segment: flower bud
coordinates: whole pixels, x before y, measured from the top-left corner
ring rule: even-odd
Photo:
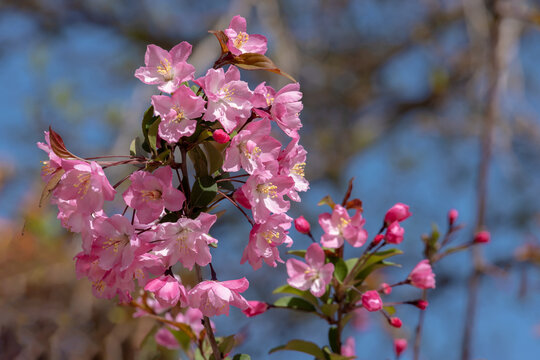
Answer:
[[[302,215],[294,220],[294,224],[297,231],[303,234],[309,234],[310,232],[310,224]]]
[[[401,227],[397,221],[393,221],[388,227],[386,231],[386,234],[385,238],[387,243],[392,244],[399,244],[403,241],[404,233],[404,228]]]
[[[393,207],[388,210],[383,221],[388,225],[395,221],[401,222],[411,216],[411,214],[409,210],[409,206],[402,203],[396,203]]]
[[[392,286],[391,288],[387,283],[382,283],[381,285],[381,289],[378,291],[380,291],[384,294],[387,295],[391,294],[392,290]]]
[[[373,246],[375,246],[379,244],[384,238],[384,235],[380,234],[379,234],[377,235],[376,235],[372,242]]]
[[[219,143],[221,144],[225,144],[226,143],[230,140],[230,136],[223,130],[222,129],[218,129],[214,131],[213,136],[214,140]]]
[[[382,299],[380,297],[377,291],[373,290],[371,290],[362,294],[361,300],[362,302],[363,307],[368,311],[372,312],[381,310],[383,305]]]
[[[241,311],[248,317],[253,317],[257,315],[259,315],[267,311],[268,309],[268,304],[264,302],[256,301],[246,301],[249,305],[249,307]]]
[[[480,231],[475,234],[474,239],[474,243],[486,243],[490,242],[490,232],[485,230],[484,231]]]
[[[402,324],[402,321],[397,317],[391,317],[388,321],[390,325],[396,328],[401,328]]]
[[[394,349],[397,357],[398,357],[406,350],[408,343],[407,345],[407,340],[402,338],[399,338],[394,340]]]
[[[411,272],[408,278],[411,284],[412,285],[420,289],[435,288],[435,275],[432,270],[431,266],[428,260],[421,260],[415,267]]]
[[[448,213],[448,221],[450,226],[452,226],[455,222],[457,219],[459,214],[457,210],[455,209],[451,209]]]
[[[425,300],[420,299],[411,303],[416,306],[418,308],[422,310],[425,310],[427,308],[428,304],[429,303]]]

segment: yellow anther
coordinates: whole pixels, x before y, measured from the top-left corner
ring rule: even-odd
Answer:
[[[246,44],[249,39],[249,35],[247,33],[243,32],[239,32],[237,36],[234,41],[234,46],[239,49],[240,48],[245,44]]]
[[[142,197],[144,201],[153,201],[161,199],[162,193],[160,190],[154,189],[156,190],[142,190],[141,193]]]
[[[77,189],[77,193],[78,197],[83,197],[87,192],[90,186],[90,181],[91,175],[92,174],[84,172],[86,173],[79,173],[77,176],[77,182],[73,185]]]
[[[260,193],[265,194],[270,197],[273,198],[277,197],[277,186],[276,186],[271,183],[266,183],[268,184],[261,184],[257,186],[257,191]]]
[[[185,119],[184,113],[182,109],[177,105],[174,105],[172,109],[177,113],[176,117],[172,120],[174,121],[172,122],[179,123],[184,119]]]
[[[295,174],[303,177],[305,176],[304,172],[306,163],[304,162],[300,163],[298,163],[294,165],[294,166],[291,170],[291,172]]]
[[[267,106],[271,106],[273,103],[275,99],[273,96],[272,98],[270,94],[267,94],[265,95]]]
[[[279,239],[279,232],[271,230],[267,230],[269,231],[266,231],[261,234],[262,236],[268,244],[272,244],[274,239]]]
[[[232,97],[233,97],[235,93],[235,89],[231,89],[230,90],[229,85],[225,85],[224,87],[220,89],[221,96],[227,101],[232,101]]]
[[[173,76],[172,72],[172,68],[171,64],[167,59],[163,59],[157,67],[157,72],[161,75],[163,76],[166,81],[172,80]]]

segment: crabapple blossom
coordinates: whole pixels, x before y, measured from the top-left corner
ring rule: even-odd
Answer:
[[[188,307],[185,311],[185,313],[179,312],[174,319],[174,323],[180,323],[188,325],[196,336],[198,337],[202,330],[204,329],[204,325],[202,324],[203,316],[200,310]],[[178,341],[171,332],[172,327],[169,325],[163,327],[156,333],[155,338],[157,343],[170,349],[177,349],[181,347]],[[167,312],[164,317],[168,320],[173,320],[172,316]],[[211,322],[211,327],[214,328],[213,322]],[[147,299],[148,303],[151,299]]]
[[[380,288],[379,292],[380,290],[383,294],[387,295],[391,294],[393,288],[386,283],[382,283],[380,287]]]
[[[305,178],[304,170],[306,163],[306,157],[307,151],[302,146],[298,144],[300,138],[294,138],[280,154],[278,159],[279,165],[279,169],[278,173],[282,175],[289,175],[294,181],[294,189],[292,189],[288,195],[293,201],[299,202],[300,198],[297,192],[306,192],[309,188],[309,183]]]
[[[62,168],[66,171],[62,176],[60,181],[53,193],[53,197],[63,200],[74,200],[75,207],[74,212],[87,215],[102,210],[103,206],[105,200],[110,201],[114,199],[116,192],[109,182],[103,170],[100,165],[93,161],[89,163],[81,160],[71,160],[61,159]]]
[[[459,215],[458,211],[455,209],[450,209],[448,213],[448,221],[450,226],[452,226],[455,222],[457,219]]]
[[[251,122],[233,138],[229,146],[226,151],[225,158],[222,168],[226,171],[232,172],[239,171],[241,166],[248,174],[252,174],[257,170],[265,170],[265,163],[277,160],[281,147],[281,143],[270,136],[271,128],[270,120],[264,119],[259,121]]]
[[[418,288],[422,289],[435,288],[435,275],[432,271],[431,265],[427,259],[421,261],[414,267],[409,276],[408,279],[412,285]]]
[[[368,311],[373,312],[381,310],[383,306],[383,303],[378,292],[374,290],[370,290],[363,293],[361,298],[362,306]]]
[[[128,189],[124,192],[123,197],[126,204],[136,210],[136,217],[140,222],[145,224],[150,223],[157,219],[162,213],[165,208],[171,211],[176,211],[181,209],[185,198],[184,194],[172,186],[172,171],[170,167],[166,166],[158,169],[151,173],[144,171],[136,171],[130,176],[131,184]]]
[[[262,266],[263,259],[268,266],[276,267],[278,262],[283,262],[279,255],[277,246],[286,243],[292,245],[292,240],[288,235],[288,230],[291,226],[292,218],[284,214],[275,214],[268,217],[265,222],[255,224],[251,230],[249,242],[244,250],[241,263],[248,261],[255,271]]]
[[[247,34],[247,24],[245,18],[239,15],[237,15],[232,18],[228,28],[224,30],[224,32],[228,38],[227,46],[232,54],[237,56],[246,53],[252,53],[265,54],[267,49],[267,40],[265,36],[257,34]]]
[[[182,42],[175,46],[169,51],[167,51],[156,45],[148,45],[145,55],[145,67],[138,68],[135,72],[135,76],[145,84],[153,84],[158,85],[158,90],[171,94],[180,86],[182,82],[192,80],[195,69],[192,65],[187,63],[187,59],[191,53],[192,47],[188,42]]]
[[[309,222],[302,216],[300,216],[294,220],[294,224],[297,231],[303,234],[309,234],[311,231]]]
[[[163,275],[148,282],[144,288],[145,290],[153,293],[157,301],[163,306],[168,307],[172,307],[178,303],[182,306],[186,306],[188,302],[187,299],[187,294],[185,289],[181,282],[175,277],[168,275]]]
[[[48,154],[49,160],[47,161],[42,161],[41,176],[44,181],[49,181],[53,175],[57,170],[61,168],[62,164],[61,163],[61,158],[55,154],[51,147],[50,140],[50,136],[48,131],[44,131],[44,135],[46,143],[37,142],[37,146]]]
[[[408,205],[401,203],[397,203],[389,209],[385,215],[384,222],[388,225],[395,221],[401,222],[411,216]]]
[[[157,240],[154,250],[167,259],[167,263],[170,267],[180,261],[185,268],[191,270],[195,264],[205,266],[209,264],[212,258],[209,249],[209,244],[215,244],[219,242],[208,234],[217,217],[207,213],[202,213],[195,219],[191,219],[183,217],[179,218],[176,223],[168,222],[161,224],[157,227]]]
[[[340,205],[335,205],[332,214],[328,213],[324,213],[319,216],[319,222],[325,233],[321,238],[321,244],[326,247],[331,248],[338,248],[342,246],[345,240],[354,247],[359,247],[363,245],[367,239],[368,234],[366,230],[362,228],[365,222],[360,212],[357,211],[355,215],[351,218],[345,208]]]
[[[213,132],[213,137],[216,142],[220,144],[224,144],[230,141],[230,137],[225,131],[221,129],[218,129]]]
[[[290,259],[286,261],[287,272],[289,277],[287,281],[291,286],[301,290],[305,290],[309,289],[314,296],[321,297],[326,291],[326,286],[330,283],[334,269],[334,265],[330,263],[325,264],[325,255],[323,249],[316,243],[309,246],[305,255],[306,264],[303,262],[296,259]]]
[[[402,338],[398,338],[394,340],[394,350],[396,354],[397,358],[398,357],[406,350],[408,343],[407,345],[407,340]]]
[[[355,341],[353,337],[348,337],[343,345],[342,344],[341,351],[341,355],[349,357],[356,357],[355,346]]]
[[[193,81],[202,88],[208,98],[207,109],[203,119],[210,122],[219,121],[227,133],[231,133],[236,128],[243,125],[251,113],[252,105],[251,101],[252,93],[246,82],[240,80],[240,71],[235,67],[231,65],[225,74],[223,68],[215,69],[209,69],[206,75]]]
[[[239,293],[246,291],[250,284],[245,277],[241,279],[220,282],[211,280],[207,281],[203,281],[198,284],[188,292],[189,304],[191,308],[197,308],[206,316],[212,316],[216,315],[229,314],[229,306],[231,305],[244,310],[250,306],[247,302]]]
[[[490,232],[485,230],[481,231],[480,231],[475,234],[473,242],[476,243],[488,243],[490,240]]]
[[[195,119],[201,116],[205,110],[204,106],[206,102],[200,97],[195,95],[192,90],[182,84],[171,96],[161,95],[156,95],[152,96],[152,103],[156,115],[159,115],[162,119],[159,125],[158,132],[160,137],[169,143],[175,143],[179,141],[181,137],[192,135],[195,131],[197,123]]]
[[[388,321],[390,325],[396,328],[401,328],[402,326],[402,322],[400,318],[396,317],[390,317]]]
[[[400,244],[403,240],[404,230],[397,221],[393,221],[388,227],[386,231],[385,240],[387,243],[392,244]]]

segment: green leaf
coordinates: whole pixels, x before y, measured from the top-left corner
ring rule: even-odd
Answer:
[[[157,155],[156,160],[163,162],[165,162],[168,158],[170,153],[170,149],[166,149],[163,151],[159,152],[158,157]]]
[[[320,307],[323,314],[329,316],[329,317],[333,317],[333,316],[338,309],[339,307],[339,305],[335,303],[331,303],[327,304],[324,304]]]
[[[219,349],[222,354],[227,354],[232,350],[235,345],[236,342],[234,334],[229,336],[221,338],[218,345]]]
[[[326,360],[325,354],[319,346],[312,342],[301,340],[291,340],[285,345],[279,346],[274,348],[269,351],[269,354],[279,351],[288,350],[292,351],[296,351],[304,353],[309,354],[316,357],[316,359],[321,360]]]
[[[188,152],[188,156],[189,156],[193,164],[195,171],[197,177],[208,177],[208,165],[206,156],[200,147],[196,146]]]
[[[303,258],[305,258],[306,250],[291,250],[286,253],[289,254],[294,255]]]
[[[150,126],[148,129],[147,137],[149,146],[152,151],[154,154],[157,150],[157,138],[159,126],[161,119],[157,118]]]
[[[299,296],[303,298],[311,303],[316,306],[318,305],[318,299],[307,290],[300,290],[293,287],[287,284],[288,285],[284,285],[277,288],[273,291],[274,294],[278,294],[282,293],[295,295]]]
[[[192,188],[191,196],[190,200],[192,207],[196,207],[203,208],[212,202],[216,195],[218,190],[217,185],[215,181],[212,177],[208,176],[198,177],[197,178]]]
[[[340,352],[338,338],[339,332],[337,327],[333,326],[329,328],[328,337],[330,346],[332,351],[335,352]]]
[[[367,261],[361,266],[357,273],[355,277],[356,280],[363,280],[373,271],[381,267],[394,265],[391,263],[385,263],[384,260],[386,259],[403,253],[402,251],[396,248],[386,250],[375,253],[369,257]]]
[[[335,264],[334,270],[334,274],[337,280],[341,283],[342,283],[348,273],[348,268],[346,263],[342,258],[338,258],[338,259]]]
[[[214,142],[204,142],[202,144],[204,148],[207,155],[207,158],[209,162],[209,174],[213,174],[221,169],[223,162],[223,156],[221,152],[214,146]]]
[[[396,310],[394,306],[383,306],[383,308],[388,314],[389,315],[391,316],[395,314]]]
[[[309,302],[301,298],[289,296],[278,298],[274,303],[275,306],[286,307],[290,309],[314,312],[316,311],[315,307]]]
[[[154,110],[153,106],[150,106],[145,112],[143,117],[142,124],[142,129],[144,140],[142,146],[142,147],[146,152],[150,153],[151,151],[150,145],[148,139],[148,131],[150,127],[159,117],[155,116],[154,115]]]
[[[332,198],[328,195],[321,199],[317,205],[319,206],[326,205],[330,206],[333,209],[335,205],[335,203]]]
[[[251,357],[249,355],[245,354],[236,354],[233,358],[233,360],[251,360]]]
[[[143,148],[142,147],[142,142],[140,138],[141,137],[136,136],[132,141],[130,145],[130,155],[133,156],[144,156],[143,152],[144,152]]]
[[[191,341],[190,337],[184,332],[180,330],[168,329],[173,335],[180,345],[181,345],[184,350],[188,350]]]

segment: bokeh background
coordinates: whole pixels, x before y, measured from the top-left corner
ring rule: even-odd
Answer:
[[[405,224],[403,268],[382,273],[389,283],[399,281],[422,257],[421,234],[431,231],[432,222],[446,230],[446,213],[451,207],[460,210],[460,222],[468,225],[455,241],[470,241],[478,216],[477,186],[483,136],[493,134],[485,222],[493,241],[479,252],[490,270],[479,276],[478,303],[471,347],[473,359],[535,359],[540,352],[540,290],[538,238],[540,219],[540,3],[526,0],[271,0],[260,1],[112,0],[0,0],[0,8],[0,359],[172,359],[178,356],[156,345],[151,336],[156,324],[149,320],[131,320],[131,310],[92,297],[88,281],[76,280],[72,258],[80,245],[77,238],[62,231],[52,206],[38,207],[40,161],[46,157],[35,145],[49,125],[62,135],[70,151],[85,157],[127,153],[153,91],[133,77],[134,70],[143,64],[146,45],[152,43],[168,48],[184,40],[194,45],[191,61],[201,76],[219,55],[218,43],[206,30],[225,28],[236,13],[247,18],[249,32],[267,35],[271,59],[300,82],[304,96],[302,143],[309,152],[306,173],[312,187],[292,213],[305,215],[314,226],[321,211],[315,204],[327,193],[340,200],[350,177],[355,177],[354,196],[363,200],[368,232],[376,233],[386,210],[397,201],[409,204],[414,215]],[[437,264],[437,289],[430,294],[421,359],[461,359],[462,338],[465,330],[468,284],[473,270],[471,253],[453,255]],[[253,359],[309,359],[291,351],[267,355],[269,349],[297,337],[326,344],[326,324],[298,314],[270,312],[248,321],[239,311],[233,311],[229,317],[217,317],[218,336],[240,331],[245,339],[239,350],[251,354]],[[213,234],[221,241],[215,253],[215,266],[221,280],[247,275],[251,285],[246,298],[272,301],[271,288],[286,281],[285,267],[255,271],[238,263],[250,229],[230,210]],[[398,310],[406,326],[390,330],[378,314],[368,314],[359,328],[350,328],[345,335],[355,337],[358,359],[391,359],[393,337],[404,337],[412,341],[419,310],[405,307]],[[242,72],[253,88],[261,80],[280,88],[287,80],[271,73]],[[396,288],[395,299],[419,296],[414,290]],[[298,247],[306,247],[310,240],[292,231]],[[412,360],[411,349],[403,357]]]

